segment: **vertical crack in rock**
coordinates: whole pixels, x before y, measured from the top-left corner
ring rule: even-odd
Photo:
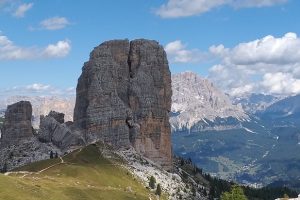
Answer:
[[[134,146],[137,151],[161,165],[167,169],[171,168],[171,146],[169,118],[168,113],[171,107],[171,77],[166,56],[163,48],[155,41],[140,39],[129,42],[128,40],[114,40],[105,42],[94,49],[90,55],[90,60],[84,64],[81,76],[78,81],[76,103],[74,113],[74,119],[75,125],[83,129],[89,142],[100,140],[111,144],[116,147],[125,147]]]

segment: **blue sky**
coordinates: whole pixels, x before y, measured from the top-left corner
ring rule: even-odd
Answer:
[[[144,38],[157,40],[165,47],[169,57],[171,72],[176,73],[189,70],[194,71],[205,77],[209,78],[222,89],[235,95],[254,92],[293,94],[300,93],[300,51],[299,42],[300,28],[299,24],[300,16],[300,1],[296,0],[160,0],[153,1],[143,0],[118,1],[114,0],[54,0],[48,1],[26,0],[0,0],[0,58],[1,80],[0,91],[2,95],[18,94],[24,92],[35,94],[57,94],[72,90],[76,85],[83,63],[88,60],[89,53],[96,46],[106,40],[129,38],[127,39]]]

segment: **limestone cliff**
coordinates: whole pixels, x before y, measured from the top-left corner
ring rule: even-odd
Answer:
[[[169,70],[167,58],[163,48],[155,41],[141,39],[129,42],[128,40],[116,40],[105,42],[94,49],[90,55],[90,60],[84,64],[81,75],[78,81],[77,90],[76,103],[74,113],[74,121],[75,125],[85,130],[85,136],[88,141],[102,140],[116,147],[128,147],[132,144],[137,151],[161,165],[167,169],[171,168],[171,143],[169,117],[168,115],[171,108],[171,75]]]
[[[3,125],[1,139],[1,144],[3,145],[7,145],[15,142],[22,139],[29,138],[33,136],[33,129],[31,124],[32,112],[32,107],[30,102],[26,101],[22,101],[8,106],[6,111],[5,114],[5,119]]]

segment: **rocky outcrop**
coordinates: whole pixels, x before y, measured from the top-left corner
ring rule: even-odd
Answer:
[[[41,142],[48,143],[53,143],[53,144],[61,149],[65,149],[71,146],[78,145],[84,145],[85,141],[80,132],[67,126],[67,124],[62,123],[60,123],[64,121],[64,117],[63,119],[64,114],[52,111],[46,116],[41,116],[40,119],[40,127],[38,137]]]
[[[58,153],[58,155],[62,155],[64,153],[61,150],[51,143],[42,143],[35,137],[29,137],[31,138],[22,139],[22,142],[11,143],[10,145],[4,146],[1,148],[0,153],[0,169],[3,169],[3,166],[6,165],[8,170],[11,170],[17,167],[19,167],[27,164],[30,163],[42,160],[49,159],[50,157],[50,151]]]
[[[55,111],[49,111],[51,112],[47,115],[50,117],[53,117],[56,121],[62,124],[63,122],[64,124],[64,118],[65,114],[64,113],[60,113]]]
[[[105,42],[94,49],[90,55],[90,60],[84,64],[83,71],[78,81],[76,103],[74,113],[74,121],[75,125],[85,130],[86,138],[90,141],[101,140],[111,144],[116,147],[128,147],[132,144],[138,152],[142,154],[168,169],[171,167],[171,150],[170,127],[168,114],[171,108],[171,77],[165,52],[163,48],[155,41],[141,39],[129,42],[128,40],[116,40]]]
[[[5,117],[2,129],[1,139],[1,143],[2,145],[14,143],[19,140],[29,138],[33,136],[33,129],[31,124],[32,112],[32,107],[30,102],[26,101],[21,101],[19,102],[8,106],[6,111],[5,113]]]

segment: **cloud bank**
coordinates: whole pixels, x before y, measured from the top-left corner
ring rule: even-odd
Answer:
[[[234,95],[240,95],[244,93],[255,92],[259,92],[277,94],[285,94],[287,95],[300,93],[300,38],[294,33],[287,33],[281,37],[275,37],[270,35],[256,40],[244,43],[241,43],[232,48],[226,48],[222,45],[214,46],[210,47],[210,52],[220,59],[220,63],[211,68],[209,78],[211,79],[222,88]]]
[[[163,18],[173,18],[186,17],[195,15],[199,15],[210,11],[215,8],[222,6],[229,6],[237,9],[241,8],[262,7],[272,6],[285,3],[289,0],[168,0],[168,2],[162,5],[156,10],[156,14]]]
[[[16,60],[35,59],[56,58],[61,58],[67,56],[71,50],[71,43],[69,40],[65,40],[59,41],[58,42],[54,44],[50,44],[46,47],[42,48],[38,47],[22,47],[17,45],[6,36],[4,35],[0,32],[0,60]]]

